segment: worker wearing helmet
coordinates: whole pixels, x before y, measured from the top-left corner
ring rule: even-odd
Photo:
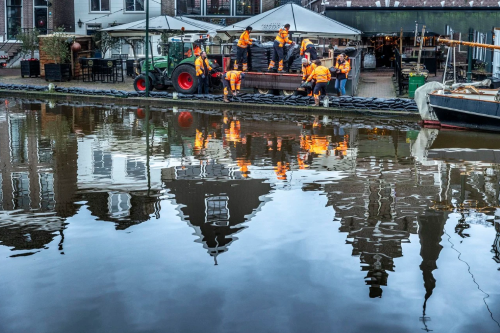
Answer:
[[[302,80],[302,84],[304,84],[313,71],[317,66],[315,63],[310,63],[306,58],[302,58],[302,74],[303,72]],[[311,86],[306,86],[306,90],[307,96],[312,96],[312,92],[314,88],[315,84],[315,80],[311,80],[313,81]]]
[[[343,54],[339,55],[339,56],[335,66],[337,74],[336,80],[335,83],[335,87],[337,90],[337,95],[339,96],[344,95],[346,94],[345,90],[345,86],[347,81],[348,74],[350,70],[350,66],[349,62],[345,59]]]
[[[236,71],[232,71],[226,72],[222,80],[224,88],[224,102],[229,103],[228,97],[229,91],[230,88],[233,96],[237,96],[238,92],[240,89],[241,83],[245,76],[245,73],[244,73],[240,71]]]
[[[202,51],[199,57],[195,60],[196,75],[198,79],[198,94],[209,94],[209,73],[212,69],[208,61],[207,56],[205,51]]]
[[[303,39],[301,44],[300,53],[301,56],[304,56],[306,52],[309,53],[310,57],[310,60],[314,60],[318,59],[318,57],[316,49],[314,45],[310,40],[306,38],[307,39]]]
[[[285,43],[288,44],[294,43],[288,39],[288,32],[291,24],[286,24],[284,27],[280,29],[278,35],[277,35],[273,45],[274,49],[273,57],[269,65],[268,69],[269,71],[275,68],[276,61],[279,61],[278,70],[279,72],[283,72],[283,67],[284,53],[283,48]]]
[[[319,106],[319,100],[321,95],[326,95],[326,88],[328,84],[331,79],[331,74],[329,69],[322,65],[320,60],[315,60],[315,63],[317,66],[312,72],[308,78],[307,77],[306,83],[312,80],[316,80],[316,85],[313,92],[315,102],[314,106]]]
[[[237,56],[234,65],[234,70],[238,70],[239,64],[242,63],[243,65],[243,71],[247,72],[248,68],[247,60],[248,58],[248,45],[252,45],[252,41],[250,39],[250,32],[254,29],[250,26],[248,26],[244,32],[241,35],[238,41],[237,48]]]

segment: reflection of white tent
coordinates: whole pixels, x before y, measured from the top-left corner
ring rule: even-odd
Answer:
[[[173,17],[165,15],[151,18],[149,20],[149,29],[151,33],[172,32],[181,32],[183,27],[185,32],[187,33],[192,32],[206,32],[215,35],[216,31],[220,30],[221,26],[184,17]],[[137,21],[100,30],[106,32],[115,37],[144,36],[146,28],[146,19]]]
[[[225,32],[232,35],[236,35],[242,32],[248,25],[253,28],[252,33],[259,35],[275,35],[279,29],[288,23],[291,26],[289,31],[296,37],[316,37],[335,38],[360,39],[361,31],[353,28],[320,14],[293,3],[289,3],[263,13],[218,30],[220,33]]]

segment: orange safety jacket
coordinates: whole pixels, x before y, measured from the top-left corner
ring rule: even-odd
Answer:
[[[308,78],[307,81],[308,82],[315,78],[316,82],[317,83],[322,83],[329,82],[331,79],[331,74],[329,69],[324,66],[320,65],[314,69]]]
[[[347,77],[350,70],[350,65],[348,61],[346,59],[343,64],[336,63],[335,68],[340,70],[341,73],[345,74],[346,78]]]
[[[241,76],[240,78],[241,71],[227,71],[225,75],[225,80],[230,81],[231,91],[240,90],[241,82]]]
[[[304,39],[301,44],[300,55],[303,56],[307,48],[307,46],[311,45],[315,45],[308,39]]]
[[[293,42],[288,39],[288,30],[284,28],[281,28],[279,31],[278,35],[277,35],[275,40],[279,42],[279,46],[282,47],[286,43],[290,44]]]
[[[304,81],[310,76],[313,71],[317,66],[315,63],[313,63],[307,66],[302,66],[302,71],[303,75],[302,80]]]
[[[238,42],[237,46],[241,48],[247,48],[248,45],[252,45],[252,41],[250,40],[250,36],[249,32],[245,30],[241,35]]]
[[[200,76],[204,74],[203,58],[200,56],[196,59],[195,63],[196,73],[197,76]],[[207,68],[210,72],[212,69],[209,64],[208,58],[205,58],[204,60]]]
[[[195,45],[194,50],[195,57],[196,56],[200,56],[202,50],[201,49],[199,46]]]

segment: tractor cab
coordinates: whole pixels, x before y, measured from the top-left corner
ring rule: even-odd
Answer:
[[[166,43],[162,43],[158,45],[158,52],[162,56],[157,56],[152,58],[149,64],[149,69],[147,72],[145,66],[145,60],[141,66],[141,75],[137,77],[133,84],[136,91],[144,91],[146,84],[146,77],[149,77],[150,84],[150,88],[161,90],[173,85],[178,92],[189,93],[194,93],[197,89],[197,80],[195,68],[195,63],[196,59],[204,49],[203,40],[198,40],[194,42],[173,41]],[[210,66],[215,69],[219,67],[217,62],[209,59]],[[213,76],[214,84],[219,85],[218,77]]]

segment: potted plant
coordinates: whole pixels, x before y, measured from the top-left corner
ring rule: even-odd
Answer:
[[[34,76],[36,77],[40,75],[40,61],[35,58],[35,51],[37,51],[39,47],[39,39],[38,37],[40,33],[39,29],[33,28],[35,29],[25,29],[16,35],[16,39],[22,42],[20,53],[23,58],[21,61],[21,75],[24,79],[25,75],[29,77]]]
[[[53,34],[42,38],[41,51],[54,63],[47,63],[44,65],[46,81],[63,81],[71,79],[71,64],[67,63],[70,55],[70,46],[68,42],[68,35],[65,33],[63,28],[57,28]]]

